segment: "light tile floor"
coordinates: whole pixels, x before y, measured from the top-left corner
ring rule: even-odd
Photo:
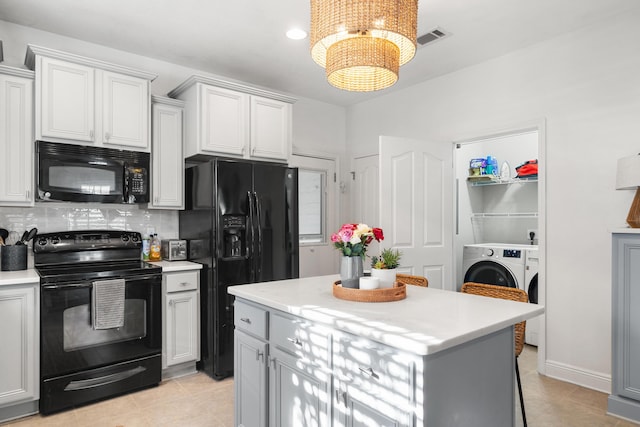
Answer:
[[[233,380],[214,381],[203,373],[193,375],[166,381],[157,387],[49,416],[36,415],[2,425],[2,427],[14,426],[25,427],[86,427],[149,427],[154,426],[233,427]],[[607,395],[602,393],[539,375],[536,371],[536,347],[526,346],[519,359],[528,426],[533,427],[629,427],[637,425],[606,414]],[[519,406],[516,407],[518,427],[522,425]],[[519,405],[517,395],[515,401]]]

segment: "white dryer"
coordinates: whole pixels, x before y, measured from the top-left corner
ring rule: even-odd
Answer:
[[[504,244],[500,243],[466,244],[463,249],[463,260],[464,282],[476,282],[522,289],[526,291],[525,279],[526,263],[526,253],[533,248],[537,249],[537,245]],[[460,289],[462,284],[458,284]]]
[[[525,286],[531,303],[538,304],[538,271],[539,259],[537,246],[528,250],[527,249],[525,264]],[[534,317],[536,318],[527,320],[525,332],[525,343],[536,346],[538,345],[538,335],[540,326],[541,316]]]

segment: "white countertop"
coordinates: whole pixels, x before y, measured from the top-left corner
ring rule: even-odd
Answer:
[[[39,275],[35,269],[25,269],[27,270],[11,271],[0,271],[0,287],[9,285],[26,284],[39,283],[40,279]]]
[[[374,303],[355,302],[338,299],[332,295],[333,282],[340,279],[338,275],[325,276],[242,285],[229,287],[229,294],[314,321],[324,323],[338,329],[371,339],[396,348],[420,355],[428,355],[467,342],[543,313],[544,307],[534,304],[523,303],[408,285],[406,299],[394,302]]]
[[[156,265],[162,267],[162,272],[172,272],[193,270],[197,270],[202,269],[202,264],[192,262],[188,261],[164,261],[158,261],[150,262],[151,264]]]

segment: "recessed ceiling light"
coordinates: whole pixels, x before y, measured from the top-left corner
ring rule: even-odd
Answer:
[[[294,40],[301,40],[307,37],[307,32],[301,29],[297,28],[294,28],[287,31],[286,34],[287,37]]]

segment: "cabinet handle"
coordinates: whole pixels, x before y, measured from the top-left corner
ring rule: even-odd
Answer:
[[[94,137],[94,131],[92,130],[91,129],[89,133],[90,139],[93,139]]]
[[[255,156],[256,148],[254,148],[256,147],[252,148],[251,153],[252,156]]]
[[[28,201],[30,200],[30,190],[27,189],[25,194],[27,202]]]
[[[299,347],[302,347],[302,343],[297,337],[295,338],[291,338],[287,337],[287,340],[293,344]]]
[[[173,306],[174,302],[175,301],[171,300],[169,302],[169,306]]]
[[[256,350],[256,360],[258,360],[262,361],[263,357],[264,357],[264,353],[262,351],[258,350]]]
[[[241,318],[240,320],[245,323],[250,324],[251,324],[251,322],[250,318]]]
[[[344,391],[340,392],[342,391],[335,389],[337,403],[340,404],[342,398],[342,401],[345,407],[347,404],[347,393]]]
[[[241,154],[244,155],[246,150],[245,149],[244,145],[241,149]]]
[[[364,368],[360,367],[358,369],[364,374],[375,379],[377,379],[379,378],[378,374],[375,373],[371,367]]]
[[[183,287],[189,285],[189,283],[187,282],[181,282],[180,285],[181,286]]]
[[[110,134],[109,132],[105,132],[105,139],[107,142],[110,138]]]

